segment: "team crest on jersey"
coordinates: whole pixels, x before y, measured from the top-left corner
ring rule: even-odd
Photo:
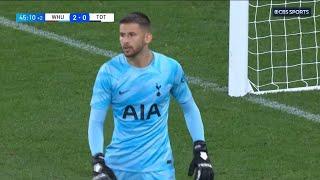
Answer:
[[[157,94],[155,95],[160,96],[161,95],[160,91],[161,85],[158,85],[158,83],[156,83]]]

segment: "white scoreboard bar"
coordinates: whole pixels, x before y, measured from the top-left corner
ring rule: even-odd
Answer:
[[[45,13],[45,21],[48,22],[70,22],[70,13]]]
[[[89,13],[90,18],[90,22],[114,22],[114,13]]]

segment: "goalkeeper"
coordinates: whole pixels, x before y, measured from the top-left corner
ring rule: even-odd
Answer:
[[[148,180],[157,179],[175,179],[174,161],[168,135],[168,113],[171,94],[178,101],[183,111],[186,124],[193,141],[193,158],[190,164],[188,175],[203,180],[210,180],[214,177],[212,166],[207,153],[207,147],[205,142],[203,125],[198,107],[195,103],[185,77],[182,67],[176,60],[159,53],[150,50],[148,46],[152,39],[150,19],[142,13],[137,12],[129,14],[120,21],[120,42],[123,52],[101,66],[94,83],[88,131],[89,144],[93,160],[93,179],[144,179]],[[111,106],[114,120],[114,127],[112,139],[109,145],[104,150],[104,123],[107,111]],[[174,109],[172,113],[177,113]]]

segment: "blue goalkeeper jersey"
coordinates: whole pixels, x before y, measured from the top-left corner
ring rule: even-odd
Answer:
[[[183,70],[179,63],[175,60],[159,53],[153,52],[153,58],[150,64],[142,69],[129,64],[125,56],[120,54],[109,61],[102,65],[97,75],[93,90],[93,95],[91,101],[91,107],[95,109],[106,109],[110,106],[112,107],[114,122],[114,129],[111,142],[106,148],[105,160],[112,169],[135,172],[147,172],[165,170],[173,167],[173,158],[168,133],[168,114],[170,99],[170,93],[180,103],[188,102],[192,96],[186,81]]]

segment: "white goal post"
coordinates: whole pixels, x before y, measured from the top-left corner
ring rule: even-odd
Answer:
[[[228,93],[231,96],[243,96],[248,93],[259,94],[279,92],[298,91],[311,90],[320,89],[320,0],[235,0],[230,0],[229,31],[229,70]],[[286,10],[286,15],[277,16],[275,13],[284,13],[276,8]],[[300,15],[288,13],[302,13]],[[291,9],[298,9],[296,11]]]

